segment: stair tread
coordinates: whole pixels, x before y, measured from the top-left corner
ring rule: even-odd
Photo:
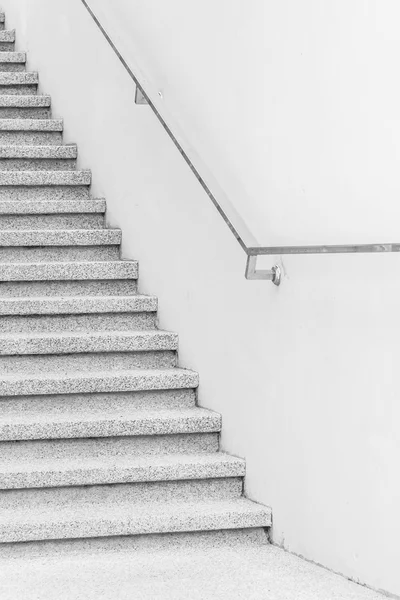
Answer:
[[[22,413],[18,407],[14,408],[11,402],[0,414],[0,426],[21,424],[32,425],[36,423],[50,423],[48,424],[83,422],[87,423],[105,421],[125,421],[129,420],[135,423],[139,429],[141,425],[161,422],[190,421],[211,418],[219,424],[220,416],[213,411],[196,406],[185,408],[138,409],[129,407],[121,408],[116,412],[113,406],[109,408],[102,406],[97,410],[95,406],[76,408],[62,414],[57,408],[48,407],[39,411],[35,410],[36,405],[32,404],[32,409]],[[0,381],[5,377],[0,375]]]
[[[40,131],[49,132],[63,132],[63,119],[42,119],[20,118],[13,118],[5,119],[0,119],[0,131],[29,131],[42,132]],[[0,74],[0,80],[1,78],[1,72]]]
[[[0,172],[0,186],[50,186],[54,185],[63,186],[88,186],[91,182],[91,170],[86,170],[53,171],[45,170],[40,171],[36,170],[30,171],[8,170],[4,170]]]
[[[26,53],[24,52],[1,52],[0,55],[0,63],[25,63],[26,61]],[[1,23],[1,19],[0,17],[0,21]]]
[[[119,245],[121,242],[121,229],[100,228],[102,229],[30,229],[0,230],[0,246],[61,246],[82,245],[86,246],[95,245]]]
[[[138,261],[118,260],[112,261],[95,261],[89,262],[85,261],[63,262],[16,263],[8,263],[0,264],[0,281],[6,282],[21,281],[69,281],[120,280],[137,279],[138,275]]]
[[[173,368],[171,369],[154,369],[148,370],[142,369],[105,372],[94,371],[76,372],[0,375],[0,396],[28,395],[33,394],[64,394],[100,392],[114,392],[144,390],[182,389],[196,388],[198,384],[198,376],[196,372],[184,369]]]
[[[39,77],[37,72],[20,71],[18,72],[0,72],[0,85],[37,85],[39,81]]]
[[[121,312],[142,311],[157,311],[157,298],[153,296],[137,295],[133,296],[81,296],[59,297],[61,296],[47,297],[7,298],[0,298],[0,315],[39,314],[60,314]]]
[[[77,146],[74,144],[69,144],[67,145],[0,145],[0,158],[31,158],[38,159],[42,158],[61,159],[75,159],[77,156]]]
[[[15,30],[4,30],[0,31],[0,42],[14,42],[15,40]]]
[[[0,355],[64,354],[69,353],[96,352],[127,352],[173,350],[178,350],[178,337],[176,333],[159,330],[119,331],[87,331],[74,332],[64,331],[21,333],[0,335]]]
[[[180,471],[188,479],[191,472],[192,477],[197,476],[196,467],[200,469],[217,467],[221,465],[231,466],[233,476],[240,476],[244,475],[245,460],[222,452],[213,453],[143,455],[138,457],[132,454],[121,455],[82,457],[78,456],[74,457],[31,458],[19,459],[17,465],[12,457],[8,459],[0,458],[0,487],[2,487],[2,475],[7,474],[61,473],[85,472],[89,470],[108,471],[112,469],[118,469],[131,472],[137,481],[150,480],[155,480],[167,475],[169,469],[176,473]]]
[[[17,541],[21,539],[53,539],[71,537],[91,537],[95,536],[169,532],[176,531],[196,531],[202,529],[212,530],[216,529],[252,527],[265,527],[271,524],[271,509],[244,498],[225,500],[209,500],[170,502],[147,502],[142,504],[111,502],[76,503],[72,506],[47,507],[45,503],[39,503],[29,511],[14,509],[3,510],[0,515],[0,541]]]
[[[22,108],[39,107],[50,107],[51,103],[51,97],[48,95],[39,94],[31,95],[5,94],[0,96],[0,107],[6,107],[13,108],[18,107]],[[3,54],[1,51],[0,55]]]
[[[62,201],[42,200],[33,201],[21,200],[8,200],[4,201],[0,200],[0,215],[34,215],[41,214],[45,215],[54,214],[71,214],[104,213],[106,209],[106,203],[104,199],[89,199],[87,200],[66,200]]]

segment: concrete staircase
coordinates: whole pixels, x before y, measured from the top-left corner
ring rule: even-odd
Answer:
[[[244,461],[219,451],[220,415],[196,406],[197,373],[178,367],[178,335],[157,328],[157,298],[138,293],[138,262],[120,259],[121,230],[105,228],[105,201],[90,195],[91,171],[77,169],[77,146],[63,144],[63,121],[51,117],[50,96],[38,94],[39,74],[25,71],[26,53],[14,51],[15,33],[4,29],[4,15],[0,16],[0,51],[0,515],[0,554],[13,553],[20,542],[75,540],[115,540],[117,536],[131,536],[204,532],[218,536],[225,530],[248,541],[250,530],[259,534],[272,523],[269,509],[243,497]]]

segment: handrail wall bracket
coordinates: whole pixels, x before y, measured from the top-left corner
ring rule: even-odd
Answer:
[[[257,256],[248,255],[247,259],[245,275],[246,279],[251,280],[268,280],[273,281],[274,285],[279,286],[281,282],[281,268],[277,265],[273,266],[271,270],[257,270]]]

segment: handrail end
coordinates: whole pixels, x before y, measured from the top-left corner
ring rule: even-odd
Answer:
[[[248,255],[246,265],[245,276],[247,280],[267,280],[272,281],[273,285],[279,286],[281,282],[282,276],[281,268],[277,265],[274,265],[271,270],[257,270],[256,266],[257,256]]]

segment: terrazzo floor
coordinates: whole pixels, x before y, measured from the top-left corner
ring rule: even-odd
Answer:
[[[258,547],[169,549],[140,551],[117,551],[74,555],[0,559],[0,600],[212,600],[384,600],[385,596],[371,591],[317,566],[300,559],[275,547],[266,545]]]

